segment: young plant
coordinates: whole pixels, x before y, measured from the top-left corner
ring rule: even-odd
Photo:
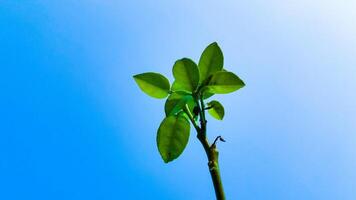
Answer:
[[[173,67],[173,75],[175,79],[171,87],[167,78],[158,73],[150,72],[134,75],[134,79],[143,92],[152,97],[161,99],[167,98],[164,106],[165,116],[158,129],[156,139],[159,153],[165,163],[172,161],[180,156],[187,145],[190,133],[190,122],[197,132],[197,137],[204,149],[208,159],[208,166],[214,186],[216,197],[219,200],[225,199],[219,168],[218,157],[218,151],[216,145],[218,140],[225,142],[221,136],[217,136],[211,145],[207,138],[207,129],[206,110],[213,117],[221,121],[224,116],[224,108],[221,103],[215,100],[205,103],[206,100],[216,94],[225,94],[233,92],[245,86],[244,82],[235,74],[224,69],[223,66],[223,54],[216,41],[207,47],[203,52],[200,58],[198,65],[189,58],[183,58],[176,61]]]

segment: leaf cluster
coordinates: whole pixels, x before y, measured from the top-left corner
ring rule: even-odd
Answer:
[[[165,76],[158,73],[150,72],[134,75],[133,77],[140,89],[149,96],[160,99],[166,98],[164,109],[166,115],[158,129],[156,138],[158,149],[163,160],[167,163],[179,157],[188,143],[190,131],[190,121],[198,132],[200,128],[197,124],[197,120],[202,120],[202,115],[206,109],[210,115],[218,120],[222,120],[225,112],[224,108],[220,102],[213,100],[207,103],[207,107],[204,106],[204,101],[216,94],[224,94],[231,93],[245,86],[244,82],[235,74],[224,69],[224,63],[223,54],[218,44],[215,42],[206,47],[201,56],[198,64],[188,58],[183,58],[178,60],[174,63],[172,71],[175,79],[171,85],[169,81]]]

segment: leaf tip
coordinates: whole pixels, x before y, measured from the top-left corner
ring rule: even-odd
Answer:
[[[241,81],[241,88],[245,86],[246,85],[244,81],[240,79]]]
[[[219,44],[215,41],[210,44],[211,45],[217,45]]]
[[[166,164],[174,160],[174,158],[172,158],[170,153],[167,154],[169,155],[161,155],[164,162]]]

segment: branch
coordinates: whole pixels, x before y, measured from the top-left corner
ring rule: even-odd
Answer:
[[[191,122],[195,128],[197,132],[200,132],[201,129],[200,128],[196,123],[192,114],[189,109],[188,105],[186,103],[183,109],[183,110],[188,116]]]

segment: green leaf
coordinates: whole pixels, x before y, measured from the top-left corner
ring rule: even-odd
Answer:
[[[198,66],[199,66],[200,77],[200,81],[202,82],[210,76],[216,72],[221,71],[223,68],[223,54],[220,48],[216,42],[215,42],[206,47],[206,48],[203,52],[200,58]]]
[[[192,110],[194,109],[195,103],[193,97],[184,93],[178,92],[179,93],[175,92],[176,93],[172,93],[167,99],[165,105],[165,110],[166,116],[177,114],[179,112],[184,108],[185,104],[188,104],[189,108]]]
[[[218,94],[225,94],[233,92],[245,86],[244,82],[236,75],[234,73],[221,71],[222,72],[217,72],[214,74],[206,87],[208,91],[208,92]]]
[[[173,68],[173,75],[175,79],[176,84],[178,84],[180,88],[180,89],[192,92],[196,89],[199,83],[199,71],[197,66],[192,60],[187,58],[182,58],[184,59],[177,60],[174,65]]]
[[[204,91],[203,94],[203,99],[207,99],[214,95],[214,93],[210,93],[209,91]]]
[[[203,99],[207,99],[214,95],[214,93],[209,92],[206,87],[203,86],[209,85],[208,84],[212,77],[212,75],[211,75],[202,82],[200,87],[202,88],[201,91],[203,95]]]
[[[222,120],[224,116],[224,108],[221,103],[215,100],[212,101],[207,104],[209,108],[210,107],[211,107],[208,111],[209,114],[213,117],[219,120]]]
[[[192,94],[192,92],[185,89],[181,84],[176,81],[174,81],[171,87],[172,92],[176,92],[188,94]]]
[[[179,157],[185,148],[188,142],[190,131],[190,124],[183,115],[172,115],[165,118],[160,125],[157,134],[157,145],[161,156],[165,163],[167,163]]]
[[[159,73],[148,72],[146,73],[138,74],[133,76],[134,79],[142,91],[148,95],[155,98],[159,98],[159,99],[167,97],[169,93],[170,89],[170,85],[168,79]]]

